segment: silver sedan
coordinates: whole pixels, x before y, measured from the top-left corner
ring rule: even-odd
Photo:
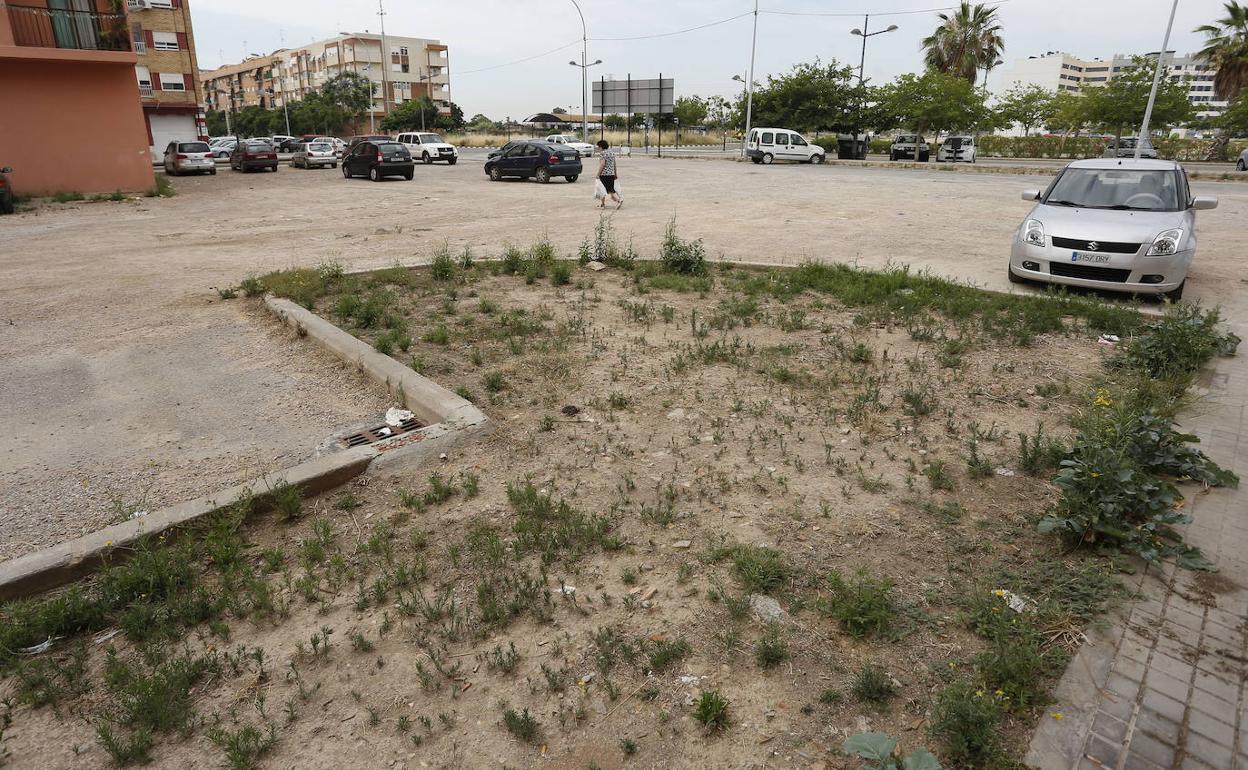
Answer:
[[[1022,199],[1037,202],[1019,228],[1013,241],[1007,275],[1012,283],[1035,281],[1141,294],[1163,294],[1173,300],[1181,299],[1189,267],[1196,252],[1196,211],[1217,208],[1216,197],[1192,197],[1186,173],[1178,163],[1163,160],[1095,159],[1073,162],[1061,171],[1045,191],[1027,190]]]
[[[166,173],[170,175],[181,175],[187,173],[206,173],[216,175],[216,166],[213,152],[207,143],[198,141],[186,142],[175,142],[169,143],[164,152],[163,163]]]

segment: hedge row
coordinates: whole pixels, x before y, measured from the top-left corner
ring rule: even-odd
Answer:
[[[1106,139],[1086,137],[1049,137],[1043,136],[1013,137],[987,135],[979,137],[979,154],[984,157],[1003,158],[1032,158],[1075,159],[1101,157],[1107,144]],[[1196,139],[1167,138],[1152,140],[1161,157],[1186,162],[1198,162],[1206,159],[1213,139]],[[888,154],[892,141],[892,136],[870,139],[869,152],[873,154]],[[1236,139],[1229,143],[1228,158],[1234,160],[1248,145],[1248,139]],[[837,147],[835,137],[825,137],[813,141],[827,150],[829,157],[836,157]],[[934,161],[938,147],[932,139],[932,158]]]

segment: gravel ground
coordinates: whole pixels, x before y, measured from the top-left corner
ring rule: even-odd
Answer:
[[[121,511],[183,500],[308,456],[319,442],[339,427],[385,410],[386,400],[353,372],[288,337],[264,317],[249,317],[238,303],[220,303],[213,288],[271,269],[336,260],[353,269],[423,261],[441,243],[493,257],[506,240],[527,244],[545,233],[565,252],[572,252],[598,221],[589,183],[489,182],[472,156],[456,166],[418,167],[415,182],[345,180],[334,170],[271,173],[175,179],[177,198],[45,206],[0,221],[0,434],[0,557],[14,557],[116,519]],[[656,252],[667,220],[676,216],[682,236],[704,239],[711,257],[793,264],[809,258],[855,262],[870,267],[904,264],[1006,290],[1005,260],[1012,231],[1029,208],[1017,192],[1046,182],[1042,177],[954,174],[926,171],[779,165],[766,168],[717,160],[632,158],[620,164],[626,207],[609,215],[617,238],[647,255]],[[1195,183],[1196,193],[1220,195],[1222,208],[1201,215],[1201,251],[1188,286],[1188,297],[1226,306],[1232,316],[1244,317],[1240,257],[1248,251],[1248,187],[1231,183]]]

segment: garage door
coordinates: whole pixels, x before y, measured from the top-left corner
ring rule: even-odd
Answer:
[[[196,141],[198,137],[194,116],[189,114],[169,114],[147,113],[153,143],[151,149],[154,162],[162,160],[164,150],[171,141]]]

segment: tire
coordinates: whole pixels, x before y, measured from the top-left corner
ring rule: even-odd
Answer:
[[[1248,166],[1246,166],[1245,160],[1241,158],[1237,163],[1236,167],[1238,171],[1243,171],[1248,170]]]
[[[918,153],[918,162],[923,163],[928,163],[930,160],[930,153]]]
[[[773,164],[774,160],[774,156],[770,153],[765,153],[762,157],[761,163],[765,165],[769,165]]]
[[[378,167],[371,167],[368,174],[370,180],[375,182],[379,182],[383,181],[383,178]]]
[[[409,171],[404,174],[404,179],[408,181],[411,181],[414,177],[414,171]]]
[[[338,164],[336,162],[331,164],[331,168],[337,168],[338,166]]]
[[[822,154],[818,154],[813,156],[810,163],[817,165],[822,165],[825,161],[825,156]]]
[[[209,175],[215,176],[217,174],[217,170],[214,168],[208,171]]]
[[[447,164],[451,166],[456,165],[457,161],[457,158],[452,158],[448,159]]]
[[[1027,280],[1013,272],[1012,266],[1007,265],[1007,277],[1010,283],[1015,284],[1022,284],[1027,283]]]
[[[14,214],[15,207],[12,198],[7,194],[0,195],[0,215]]]
[[[433,161],[428,152],[423,152],[421,158],[422,162],[429,166]]]
[[[1186,281],[1185,279],[1179,286],[1163,295],[1168,300],[1171,302],[1177,302],[1182,299]]]
[[[489,178],[493,181],[497,182],[502,180],[501,170],[496,166],[494,166],[489,169],[488,174]]]
[[[545,184],[550,183],[551,176],[549,168],[538,168],[534,175],[535,180],[540,183]]]
[[[344,163],[342,166],[342,173],[344,178],[347,179],[353,178],[352,177],[348,166]]]
[[[578,179],[580,175],[569,175],[565,176],[566,181],[570,183],[575,183]]]

